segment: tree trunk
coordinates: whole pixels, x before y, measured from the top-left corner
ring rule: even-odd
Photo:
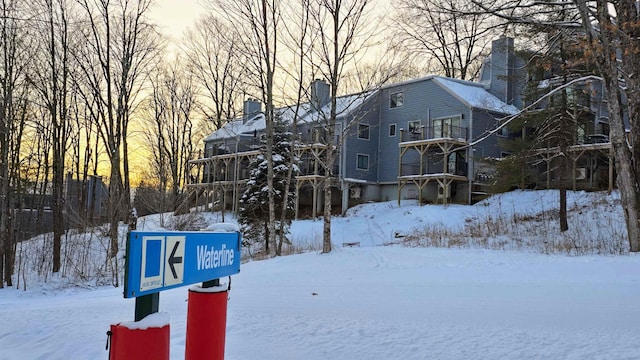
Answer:
[[[622,179],[618,176],[618,186],[625,188],[625,199],[623,205],[625,212],[631,252],[640,252],[640,146],[640,80],[637,75],[640,67],[640,28],[638,24],[640,20],[640,15],[637,2],[633,0],[624,0],[617,3],[616,11],[619,25],[624,35],[620,36],[620,44],[622,63],[622,75],[625,81],[628,107],[628,116],[630,120],[630,132],[625,134],[630,139],[624,139],[625,147],[630,155],[628,166],[629,178]],[[617,164],[620,159],[616,159]],[[624,186],[620,182],[625,182]],[[629,143],[631,146],[625,145]]]
[[[640,251],[640,227],[638,221],[640,213],[640,204],[638,188],[639,182],[633,169],[633,157],[626,140],[625,132],[619,105],[617,77],[616,77],[607,82],[607,89],[609,100],[610,113],[616,115],[609,115],[611,120],[614,116],[619,118],[616,125],[611,121],[610,128],[610,138],[614,150],[615,164],[617,175],[617,183],[621,198],[621,203],[624,211],[630,247],[630,251],[635,252]]]
[[[268,255],[270,250],[269,241],[270,235],[269,230],[270,228],[268,222],[266,222],[264,223],[265,241],[265,254]]]
[[[64,233],[64,220],[63,216],[64,198],[64,183],[63,179],[64,167],[62,164],[64,155],[57,150],[54,150],[54,174],[53,195],[54,199],[53,210],[53,266],[52,271],[55,273],[59,272],[61,267],[61,240]],[[61,144],[55,144],[54,147],[59,147]]]
[[[122,212],[122,203],[121,205],[122,196],[121,191],[122,185],[119,168],[120,164],[120,158],[117,151],[112,154],[111,165],[111,172],[109,188],[109,217],[110,229],[109,233],[110,237],[109,258],[113,258],[117,257],[119,247],[118,240],[118,227]]]
[[[6,281],[7,286],[12,286],[11,274],[12,266],[10,259],[12,250],[10,238],[8,232],[10,215],[11,215],[7,196],[0,196],[0,262],[2,266],[0,272],[4,275],[0,280],[0,289]],[[0,194],[9,194],[8,150],[9,144],[8,138],[6,110],[0,113],[0,140]]]
[[[331,187],[325,185],[324,192],[324,202],[325,200],[324,209],[324,214],[323,221],[324,219],[323,228],[323,248],[322,253],[328,253],[332,251],[331,236]],[[328,178],[324,181],[329,182]]]
[[[636,3],[628,0],[619,2],[616,11],[618,15],[617,24],[612,24],[609,4],[605,2],[598,2],[596,18],[599,24],[598,29],[594,28],[592,14],[589,2],[582,0],[575,0],[592,49],[600,50],[595,54],[596,63],[603,79],[608,100],[610,139],[613,149],[617,178],[617,184],[624,213],[629,243],[631,252],[640,252],[640,194],[638,190],[640,183],[639,173],[635,171],[634,164],[640,162],[640,158],[635,157],[627,142],[625,125],[622,107],[622,97],[619,80],[620,76],[618,59],[616,55],[622,46],[622,67],[627,70],[624,74],[635,74],[638,70],[633,68],[635,61],[631,61],[639,50],[636,37],[621,35],[619,25],[624,29],[628,27],[637,31],[637,22],[628,20],[637,18]],[[632,134],[632,138],[638,135],[632,133],[640,130],[637,118],[633,116],[640,107],[640,98],[637,92],[640,79],[635,76],[626,76],[629,99],[628,103]],[[636,152],[640,146],[634,146]]]
[[[560,192],[560,208],[559,212],[560,222],[560,232],[564,232],[568,230],[567,211],[567,190],[563,181],[560,185],[559,194]]]
[[[122,207],[122,183],[119,170],[120,158],[117,150],[112,156],[111,163],[112,167],[109,188],[109,210],[110,224],[109,233],[110,243],[108,255],[108,259],[112,260],[112,272],[113,286],[117,287],[119,286],[118,263],[118,258],[119,244],[118,240],[119,230],[119,223],[123,216]]]
[[[275,246],[275,204],[273,156],[274,109],[273,98],[274,74],[276,63],[276,37],[277,31],[272,32],[273,39],[269,35],[269,27],[268,16],[274,16],[268,13],[267,0],[262,0],[262,22],[265,48],[264,49],[266,73],[266,115],[265,119],[266,127],[266,150],[267,172],[268,203],[269,215],[269,221],[268,228],[269,234],[267,241]],[[276,27],[275,22],[271,26]],[[275,11],[275,9],[270,10]]]

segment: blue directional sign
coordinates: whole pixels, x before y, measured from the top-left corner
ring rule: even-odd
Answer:
[[[132,231],[128,238],[125,275],[124,298],[130,298],[150,294],[173,288],[211,280],[239,273],[240,269],[240,256],[241,236],[240,232],[146,232]]]

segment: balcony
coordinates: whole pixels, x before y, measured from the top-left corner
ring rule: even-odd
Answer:
[[[401,131],[401,137],[400,142],[426,141],[437,140],[454,140],[460,142],[467,142],[469,137],[468,128],[449,124],[445,124],[440,126],[438,125],[426,127],[422,127],[415,129],[411,129],[408,131]]]

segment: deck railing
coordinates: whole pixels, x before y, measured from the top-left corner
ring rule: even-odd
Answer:
[[[444,124],[446,125],[438,126],[420,127],[416,129],[412,129],[408,131],[401,130],[401,142],[418,141],[443,138],[463,139],[464,141],[468,141],[468,128],[459,126]]]

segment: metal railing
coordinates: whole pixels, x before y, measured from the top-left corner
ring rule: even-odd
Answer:
[[[468,128],[459,126],[444,124],[446,125],[438,126],[420,127],[416,129],[412,129],[408,131],[401,130],[401,142],[416,141],[444,138],[462,139],[467,142],[468,138]]]
[[[459,160],[454,163],[456,164],[451,163],[447,164],[449,165],[447,169],[443,169],[443,163],[431,164],[427,167],[423,165],[422,174],[420,172],[420,166],[418,162],[409,162],[402,163],[400,176],[407,176],[422,175],[437,174],[443,173],[462,176],[467,176],[468,165],[464,160]]]

